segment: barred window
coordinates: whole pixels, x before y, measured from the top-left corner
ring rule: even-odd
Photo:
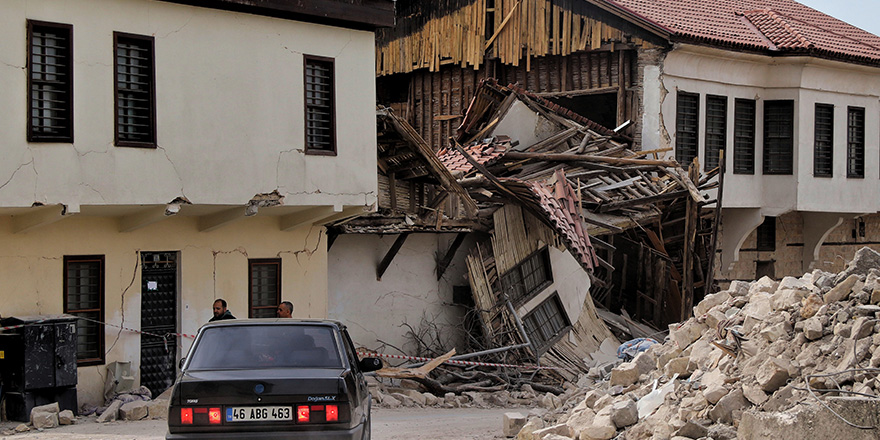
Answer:
[[[719,166],[719,153],[722,149],[726,149],[727,123],[727,96],[706,95],[706,123],[705,146],[705,170],[710,170]]]
[[[145,147],[156,147],[155,69],[154,58],[154,41],[152,37],[127,34],[115,32],[115,62],[116,122],[115,145],[120,146]]]
[[[305,97],[306,119],[306,153],[313,154],[336,155],[335,117],[335,99],[334,86],[335,82],[334,59],[309,56],[305,56]]]
[[[64,268],[64,313],[80,317],[77,321],[77,360],[79,365],[96,365],[103,364],[105,359],[103,326],[99,323],[104,321],[104,255],[93,255],[91,256],[65,256],[63,260]]]
[[[815,108],[814,137],[814,177],[833,177],[833,114],[834,106],[829,104],[822,104],[816,103]]]
[[[778,100],[776,101],[765,101],[764,106],[764,147],[763,170],[764,174],[789,175],[793,174],[794,107],[794,100]]]
[[[249,259],[249,318],[270,318],[275,317],[277,308],[281,301],[281,259]]]
[[[699,108],[699,95],[685,92],[678,92],[677,99],[676,132],[676,144],[675,148],[676,160],[685,168],[689,167],[693,160],[698,154]]]
[[[776,251],[776,217],[767,216],[761,225],[759,225],[756,231],[756,250],[761,251]]]
[[[847,178],[863,178],[865,174],[864,172],[865,140],[865,109],[860,107],[849,107],[847,121]]]
[[[504,274],[501,278],[502,285],[510,300],[515,304],[522,303],[540,292],[552,282],[552,273],[549,260],[549,253],[547,248],[543,248],[530,256],[513,268]]]
[[[558,294],[554,292],[551,296],[522,318],[525,330],[533,344],[540,350],[549,346],[559,336],[569,329],[571,325],[559,299]]]
[[[28,41],[28,142],[73,142],[73,103],[72,36],[72,25],[27,21]]]
[[[735,99],[734,118],[734,174],[754,174],[755,165],[756,109],[756,101],[749,99]]]

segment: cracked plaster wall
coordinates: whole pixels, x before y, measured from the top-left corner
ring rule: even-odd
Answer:
[[[0,139],[4,160],[0,162],[0,206],[27,207],[35,202],[86,205],[165,203],[181,195],[195,204],[243,204],[256,194],[279,190],[288,205],[372,205],[376,199],[375,163],[376,157],[373,33],[147,0],[3,0],[0,17],[0,102],[5,110],[0,121]],[[73,24],[74,64],[74,143],[26,143],[26,23],[28,19]],[[114,147],[113,31],[155,36],[158,149]],[[303,54],[335,58],[338,156],[304,155]]]
[[[645,117],[644,140],[666,131],[672,136],[670,147],[675,145],[676,95],[678,91],[700,93],[699,157],[704,159],[706,95],[719,95],[728,97],[727,145],[733,145],[734,105],[736,98],[756,99],[755,175],[733,174],[733,152],[730,148],[726,155],[728,173],[725,177],[724,208],[761,208],[769,215],[780,215],[794,210],[824,212],[877,212],[880,208],[880,186],[877,181],[880,169],[880,126],[869,122],[880,120],[880,74],[880,69],[801,57],[773,58],[678,44],[667,56],[661,67],[659,85],[665,96],[661,96],[660,117]],[[763,108],[765,100],[795,100],[794,175],[763,175]],[[816,103],[834,104],[834,178],[813,178],[814,107]],[[848,106],[864,107],[866,111],[866,132],[865,179],[846,179],[846,110]],[[645,102],[645,108],[650,110],[655,104]],[[674,152],[667,152],[666,157],[674,157]],[[646,93],[646,101],[654,95]]]
[[[326,237],[321,227],[303,228],[288,232],[280,232],[274,218],[253,218],[207,233],[197,233],[196,218],[175,218],[129,233],[119,233],[115,219],[75,217],[24,234],[11,234],[11,219],[0,217],[0,304],[1,316],[56,314],[63,313],[63,256],[68,255],[105,255],[105,322],[137,329],[140,325],[141,277],[137,251],[179,251],[179,332],[193,334],[212,316],[212,303],[215,298],[227,299],[232,314],[243,319],[248,316],[248,258],[282,258],[282,299],[295,303],[294,317],[327,318]],[[105,327],[106,362],[132,361],[132,372],[139,373],[140,340],[137,334],[111,327]],[[105,366],[79,367],[78,397],[81,402],[101,406]],[[192,340],[183,339],[182,353],[187,351]]]
[[[426,322],[431,322],[443,330],[442,337],[446,350],[456,346],[460,351],[464,339],[462,323],[465,307],[452,304],[452,286],[466,285],[464,256],[473,243],[471,236],[466,239],[440,281],[436,277],[437,260],[445,254],[456,234],[437,234],[424,233],[410,235],[384,274],[381,281],[376,281],[376,268],[395,240],[395,234],[386,236],[351,234],[339,236],[328,254],[328,317],[346,322],[356,345],[378,350],[385,344],[390,345],[383,351],[392,354],[400,354],[393,346],[414,355],[417,346],[406,336],[409,329],[402,323],[406,323],[418,330]]]

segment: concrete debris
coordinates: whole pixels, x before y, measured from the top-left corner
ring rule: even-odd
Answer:
[[[58,413],[59,425],[69,425],[76,424],[76,418],[71,410],[63,410]]]
[[[110,422],[118,420],[119,410],[122,405],[122,401],[118,400],[113,400],[111,404],[97,417],[97,422],[102,423]]]
[[[59,420],[58,415],[60,411],[59,404],[57,402],[49,404],[35,407],[31,410],[30,418],[30,422],[33,427],[40,430],[44,429],[55,428],[59,426]]]
[[[520,413],[509,412],[504,414],[503,419],[503,435],[506,437],[515,437],[526,424],[527,418]]]
[[[550,426],[545,433],[579,439],[735,439],[744,440],[774,438],[876,439],[880,433],[880,378],[874,368],[880,367],[880,307],[876,307],[880,288],[880,253],[863,249],[840,275],[814,271],[799,278],[787,277],[778,282],[766,277],[754,282],[735,281],[724,291],[709,296],[694,308],[696,317],[670,327],[670,335],[663,344],[656,344],[630,362],[619,363],[608,374],[588,375],[557,398],[562,402],[556,409],[544,404],[547,414],[531,416],[516,438],[525,440],[536,438],[537,426]],[[824,407],[828,405],[850,423],[874,428],[856,430]],[[546,397],[534,393],[531,407]]]

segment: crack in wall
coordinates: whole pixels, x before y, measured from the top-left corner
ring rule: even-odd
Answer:
[[[239,253],[246,258],[250,258],[247,252],[243,247],[240,246],[230,251],[222,251],[212,250],[213,265],[212,270],[212,275],[213,283],[212,287],[213,295],[214,300],[218,299],[216,290],[217,286],[217,281],[216,277],[217,273],[217,256],[221,254],[226,255],[237,253]]]
[[[303,242],[302,250],[292,251],[280,251],[276,254],[276,258],[281,258],[281,254],[292,254],[296,259],[298,265],[302,266],[299,257],[303,254],[310,258],[320,247],[324,237],[323,228],[319,228],[311,227]],[[309,250],[308,243],[313,231],[317,229],[319,234],[317,242],[314,248],[310,249]]]
[[[342,53],[349,45],[352,41],[352,36],[349,34],[348,40],[340,49],[336,54],[334,57],[335,58],[339,58]]]
[[[125,302],[127,293],[134,284],[140,263],[139,257],[140,249],[135,249],[135,263],[130,284],[122,291],[120,301],[121,322],[120,322],[116,337],[112,345],[105,350],[105,356],[110,353],[117,343],[118,343],[122,333],[125,329],[121,328],[125,326]]]
[[[1,190],[9,184],[14,178],[17,173],[23,168],[29,165],[33,166],[34,162],[34,160],[33,155],[29,161],[20,165],[13,171],[8,180],[7,179],[4,183],[0,184],[0,190]]]
[[[162,151],[166,159],[171,165],[177,176],[178,180],[180,183],[180,193],[184,198],[189,199],[186,195],[184,190],[183,179],[180,172],[177,168],[174,162],[172,161],[165,148],[157,145],[156,148]]]
[[[0,65],[4,65],[4,66],[16,69],[25,70],[26,70],[26,66],[22,66],[15,64],[10,63],[2,60],[0,60]]]
[[[160,35],[152,34],[157,38],[161,38],[163,39],[168,37],[181,31],[190,24],[190,22],[194,19],[195,15],[195,13],[191,13],[189,17],[185,23],[181,26],[175,30],[169,32],[164,35],[158,36]]]

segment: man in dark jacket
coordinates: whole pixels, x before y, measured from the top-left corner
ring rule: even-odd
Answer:
[[[213,304],[213,317],[208,321],[210,322],[222,320],[233,319],[237,319],[227,309],[227,302],[223,299],[217,299]]]

